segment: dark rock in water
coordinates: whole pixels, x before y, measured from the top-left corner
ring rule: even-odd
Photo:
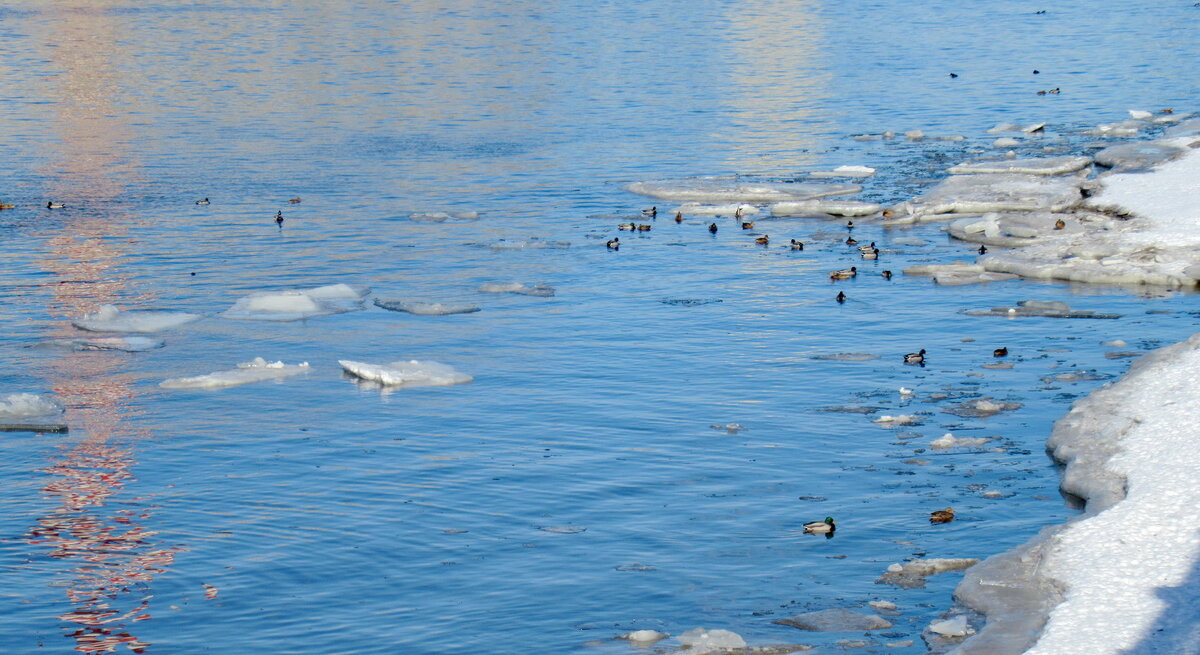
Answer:
[[[773,621],[773,623],[811,631],[856,631],[886,629],[893,627],[892,623],[875,614],[866,614],[846,609],[829,609],[797,615],[793,617]]]
[[[664,304],[676,306],[684,306],[688,307],[723,302],[722,298],[667,298],[660,301]]]

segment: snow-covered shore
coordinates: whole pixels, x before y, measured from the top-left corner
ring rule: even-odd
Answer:
[[[1200,452],[1195,415],[1200,388],[1200,339],[1200,334],[1142,357],[1123,378],[1079,401],[1055,426],[1047,448],[1064,465],[1062,489],[1087,501],[1084,514],[1062,526],[1049,527],[1023,546],[988,559],[969,571],[955,593],[960,603],[987,615],[987,626],[953,652],[960,655],[1026,652],[1030,655],[1200,652],[1200,502]],[[1191,148],[1183,156],[1145,173],[1115,173],[1102,178],[1103,190],[1092,199],[1094,205],[1115,205],[1136,215],[1130,228],[1097,245],[1114,251],[1144,253],[1142,269],[1175,272],[1200,264],[1200,152],[1196,136],[1177,137],[1175,143]],[[1040,260],[1055,259],[1053,277],[1072,279],[1072,273],[1098,264],[1048,250]],[[1064,238],[1058,244],[1029,248],[1070,249],[1077,236]],[[1014,257],[1034,255],[1026,248]]]

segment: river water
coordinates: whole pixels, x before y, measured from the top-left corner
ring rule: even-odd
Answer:
[[[829,645],[846,636],[802,633],[770,622],[801,611],[893,600],[901,612],[877,643],[916,638],[952,602],[953,572],[914,590],[874,584],[890,563],[914,557],[987,557],[1071,516],[1043,447],[1052,423],[1078,397],[1126,369],[1131,354],[1185,338],[1194,328],[1194,297],[1176,292],[1023,282],[944,288],[898,272],[908,264],[972,259],[976,246],[950,241],[936,225],[886,230],[862,220],[852,234],[885,249],[879,262],[860,262],[841,221],[772,220],[766,249],[727,218],[659,216],[649,233],[616,231],[655,202],[624,190],[631,181],[734,174],[777,182],[847,163],[878,167],[861,198],[888,203],[919,193],[947,167],[986,151],[997,121],[1048,122],[1038,147],[1088,151],[1087,126],[1124,119],[1126,109],[1195,108],[1197,10],[1190,2],[930,3],[705,2],[577,3],[39,3],[17,0],[3,8],[0,200],[18,206],[0,213],[0,392],[54,393],[68,408],[69,434],[1,433],[0,640],[8,652],[514,653],[632,652],[612,636],[645,627],[676,634],[698,626],[735,630],[751,642]],[[479,313],[418,317],[377,308],[289,323],[228,320],[217,316],[246,293],[335,283],[369,285],[375,297],[472,302]],[[82,336],[68,322],[105,304],[201,312],[204,319],[162,334],[166,347],[141,353],[36,349],[47,338]],[[345,378],[336,361],[438,360],[475,376],[471,384],[380,392]],[[312,364],[301,377],[212,391],[160,389],[160,380],[227,369],[255,357]],[[961,314],[1030,298],[1123,315],[1119,320],[1002,319]],[[980,419],[945,412],[981,396],[1022,406]],[[484,282],[551,284],[554,297],[479,293]],[[854,140],[852,135],[913,130],[965,140]],[[993,438],[981,447],[933,450],[929,442],[943,434]],[[839,522],[834,539],[803,535],[801,524],[831,515]],[[921,424],[888,429],[872,418],[914,413]],[[832,285],[826,272],[858,263],[863,275]],[[424,212],[479,213],[473,220],[419,221]],[[863,362],[812,358],[839,351],[879,355]],[[930,526],[927,513],[952,505],[957,521]],[[902,354],[927,349],[927,366],[903,366]],[[1006,345],[1012,369],[983,368]],[[801,238],[803,253],[775,245]]]

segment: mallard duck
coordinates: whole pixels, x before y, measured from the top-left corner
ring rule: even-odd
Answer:
[[[861,252],[862,259],[867,260],[874,260],[878,259],[880,252],[879,248],[875,248],[868,252],[866,251]]]
[[[618,225],[618,229],[624,231],[634,231],[637,229],[637,225],[633,223],[624,223]]]
[[[716,234],[718,230],[718,226],[714,223],[710,223],[708,230],[711,234]]]
[[[891,271],[889,270],[885,270],[881,272],[881,276],[886,280],[890,280],[891,279],[893,275]]]
[[[790,240],[790,246],[791,250],[795,250],[799,251],[804,249],[804,244],[794,238]]]
[[[743,222],[742,221],[741,226],[743,230],[749,230],[754,228],[754,222]]]
[[[855,226],[852,220],[848,220],[850,221],[847,221],[846,228],[849,230],[853,230]]]
[[[829,274],[831,279],[836,280],[854,278],[857,274],[856,267],[853,266],[848,269],[833,271]]]
[[[614,238],[606,242],[607,248],[611,250],[618,250],[620,245],[619,238]]]
[[[275,218],[275,222],[281,227],[284,221],[284,218],[281,211],[277,211]]]
[[[872,251],[877,249],[874,240],[868,245],[859,245],[859,251],[864,253]]]
[[[5,203],[0,202],[0,210],[9,209],[15,209],[15,205],[11,204]]]
[[[764,246],[769,244],[769,235],[763,235],[755,239],[755,243],[760,245],[764,245]]]
[[[643,209],[641,213],[645,216],[650,217],[655,219],[657,212],[656,206],[653,206],[649,209]]]
[[[919,364],[924,363],[926,351],[925,349],[921,349],[918,353],[909,353],[904,356],[904,362],[910,364]]]
[[[943,510],[939,510],[935,511],[930,514],[930,522],[934,524],[943,523],[947,523],[951,521],[955,518],[955,511],[950,507]]]
[[[209,199],[206,197],[196,201],[195,202],[196,205],[209,205],[210,203]]]
[[[844,292],[840,291],[834,299],[840,304],[845,302],[847,298]]]
[[[66,206],[60,202],[48,201],[46,207],[48,209],[58,209],[63,208]]]
[[[859,242],[851,236],[848,236],[845,242],[848,245],[855,245]]]
[[[1000,357],[1004,357],[1008,355],[1008,351],[1006,347],[1002,347],[994,350],[993,352],[993,356],[998,358]]]
[[[978,252],[981,255],[986,254],[988,251],[986,247],[986,245],[980,245]]]
[[[831,533],[836,530],[836,525],[832,517],[826,517],[823,521],[807,523],[802,527],[805,534],[822,534]]]
[[[289,204],[298,204],[302,202],[301,198],[299,197],[295,197],[288,200]]]
[[[648,224],[639,224],[637,227],[637,231],[641,232],[650,231],[652,228],[652,226]]]
[[[674,219],[677,224],[682,223],[683,219],[681,211],[677,211],[675,215]]]
[[[1066,224],[1063,219],[1058,219],[1055,223],[1053,229],[1056,230],[1061,230],[1065,228]]]

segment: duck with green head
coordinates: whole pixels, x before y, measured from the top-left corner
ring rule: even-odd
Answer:
[[[836,526],[833,518],[827,516],[823,521],[807,523],[803,527],[804,534],[824,534],[827,538],[832,536],[836,529]]]

